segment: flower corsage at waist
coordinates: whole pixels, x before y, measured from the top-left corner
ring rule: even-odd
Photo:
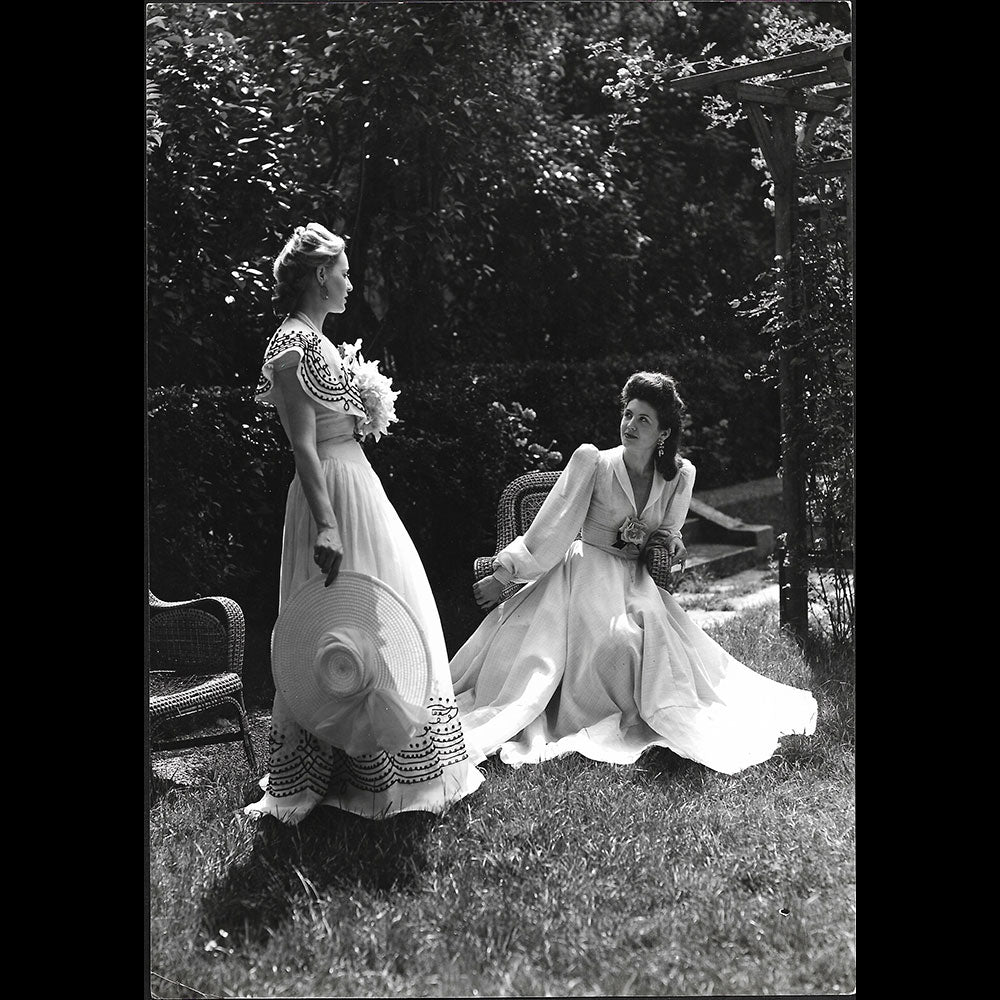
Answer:
[[[640,548],[649,534],[649,530],[642,520],[629,515],[618,528],[618,540],[611,544],[616,548],[622,549],[626,553],[637,557]]]
[[[378,371],[379,361],[366,361],[360,352],[361,342],[360,338],[353,345],[341,344],[338,349],[343,359],[345,372],[360,393],[368,418],[357,417],[355,435],[358,441],[372,435],[377,442],[383,434],[388,434],[388,424],[398,421],[393,405],[400,392],[392,389],[392,380]]]

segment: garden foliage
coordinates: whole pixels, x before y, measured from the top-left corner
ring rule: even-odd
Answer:
[[[825,612],[825,625],[837,640],[854,639],[853,569],[844,558],[854,548],[854,319],[852,243],[847,217],[850,194],[845,175],[809,178],[809,165],[852,156],[852,131],[849,105],[813,122],[802,112],[797,116],[799,193],[794,262],[775,257],[730,304],[755,329],[766,347],[767,359],[754,374],[769,384],[778,386],[781,355],[790,356],[804,383],[804,412],[797,415],[805,447],[808,546],[821,564],[812,596]],[[592,43],[592,51],[618,68],[605,82],[605,92],[621,104],[613,119],[618,143],[641,134],[662,90],[657,86],[667,79],[789,54],[802,49],[828,48],[851,41],[845,27],[826,22],[813,5],[745,5],[761,31],[744,54],[724,59],[713,43],[704,44],[696,62],[681,48],[658,52],[646,41],[632,46],[623,38]],[[698,97],[712,132],[728,132],[746,127],[744,107],[718,95]],[[774,188],[764,156],[755,149],[751,163],[761,173],[762,205],[774,213]]]
[[[618,444],[619,390],[631,371],[646,369],[676,371],[681,391],[692,400],[682,450],[699,468],[699,485],[707,487],[732,480],[774,474],[777,468],[776,393],[746,378],[736,361],[707,351],[678,349],[674,352],[615,357],[585,362],[498,363],[448,366],[399,384],[398,421],[378,443],[366,442],[366,453],[414,540],[434,587],[452,587],[456,578],[470,583],[473,558],[494,553],[496,503],[505,484],[531,468],[562,468],[575,447],[586,441],[605,448]],[[244,605],[250,629],[268,632],[276,614],[282,519],[288,484],[295,468],[274,409],[254,404],[250,390],[177,386],[153,390],[149,426],[151,588],[162,598],[178,598],[200,593],[227,593]]]
[[[663,328],[695,323],[708,346],[742,352],[748,339],[726,304],[768,260],[769,221],[745,168],[750,151],[750,130],[705,132],[698,102],[664,96],[652,105],[639,133],[609,162],[613,98],[602,92],[608,65],[589,51],[593,39],[645,33],[693,47],[700,36],[687,30],[682,4],[152,4],[148,30],[148,155],[149,365],[151,385],[245,384],[255,378],[259,350],[254,335],[270,323],[269,268],[291,228],[311,218],[347,235],[353,282],[360,291],[336,326],[338,340],[364,339],[367,354],[383,359],[388,374],[414,376],[429,365],[483,358],[580,358],[658,348]],[[698,15],[724,51],[735,53],[757,29],[740,4]]]
[[[346,235],[356,296],[327,332],[338,342],[358,339],[402,392],[391,434],[366,449],[427,564],[433,584],[468,574],[472,558],[492,550],[494,508],[501,486],[527,467],[560,467],[578,443],[615,444],[619,386],[638,367],[665,368],[677,377],[691,413],[685,444],[703,488],[774,473],[779,465],[777,392],[743,376],[766,365],[768,344],[754,334],[767,298],[736,313],[730,306],[769,265],[773,236],[767,202],[746,166],[754,144],[746,121],[707,130],[700,100],[648,90],[629,128],[615,127],[621,95],[607,87],[643,44],[695,61],[711,39],[712,58],[735,59],[769,38],[768,4],[592,4],[150,4],[147,22],[147,262],[151,586],[165,597],[231,592],[263,630],[274,620],[283,500],[294,467],[276,417],[251,401],[267,334],[277,325],[270,308],[270,266],[292,227],[312,218]]]

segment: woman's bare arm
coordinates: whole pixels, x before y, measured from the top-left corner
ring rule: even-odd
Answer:
[[[287,415],[289,435],[296,468],[305,497],[317,526],[318,532],[314,553],[315,560],[327,577],[326,585],[332,583],[338,573],[343,556],[343,545],[316,447],[316,414],[300,385],[294,367],[274,372],[274,382],[281,394]]]

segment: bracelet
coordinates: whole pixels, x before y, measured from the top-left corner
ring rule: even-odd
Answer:
[[[317,521],[317,530],[320,531],[328,529],[338,529],[338,526],[336,522],[329,524],[322,522]]]

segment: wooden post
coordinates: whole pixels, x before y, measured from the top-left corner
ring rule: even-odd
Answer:
[[[848,86],[808,93],[805,85],[828,79],[848,83],[851,79],[851,45],[846,43],[824,51],[810,51],[680,78],[664,83],[665,89],[692,93],[709,91],[743,103],[774,182],[776,255],[780,256],[787,282],[783,306],[789,331],[779,344],[782,450],[783,504],[787,527],[781,589],[781,620],[802,643],[808,636],[808,550],[805,381],[800,359],[795,357],[794,341],[808,332],[797,329],[798,269],[796,240],[797,192],[795,109],[827,114],[836,112],[853,92]],[[853,275],[854,240],[853,162],[849,159],[827,164],[820,174],[848,172],[848,211]],[[763,85],[743,82],[784,73],[795,74]],[[771,122],[764,115],[763,106],[770,108]],[[803,141],[808,142],[810,129],[803,131]]]
[[[848,224],[851,290],[853,299],[855,283],[855,228],[854,205],[854,175],[852,158],[852,165],[847,177],[846,190],[848,217]],[[853,467],[856,460],[857,449],[856,432],[856,412],[852,406],[852,450],[850,461]],[[856,608],[857,588],[857,571],[855,566],[852,576],[852,585]],[[852,530],[851,543],[852,552],[856,553],[856,537]],[[852,332],[857,330],[852,308]],[[856,510],[856,467],[854,480],[855,484],[854,514]],[[852,344],[852,357],[856,355],[856,344]],[[855,522],[855,516],[852,516],[852,529]]]
[[[791,107],[775,107],[773,111],[773,148],[775,159],[772,169],[774,182],[776,254],[781,257],[787,279],[785,298],[786,321],[791,328],[779,355],[781,408],[783,509],[787,526],[785,566],[784,617],[782,624],[788,626],[799,643],[804,643],[808,633],[808,569],[806,559],[807,536],[805,482],[806,478],[804,421],[805,415],[804,378],[793,349],[787,341],[794,341],[801,333],[797,327],[794,281],[798,271],[796,239],[797,191],[795,112]]]
[[[853,158],[847,175],[846,182],[847,219],[849,242],[849,258],[851,267],[852,283],[854,279],[854,257],[855,253],[854,240],[854,187]]]

